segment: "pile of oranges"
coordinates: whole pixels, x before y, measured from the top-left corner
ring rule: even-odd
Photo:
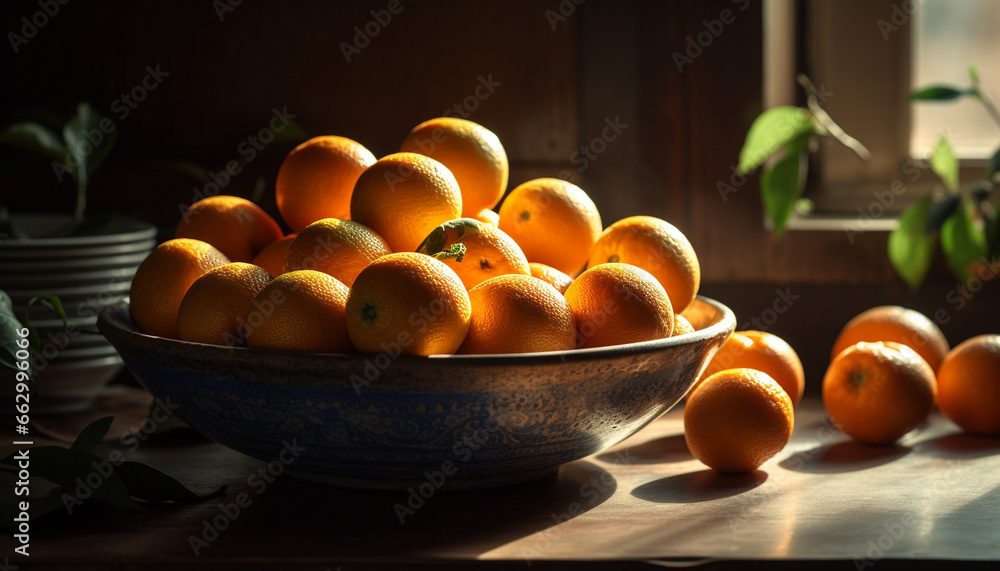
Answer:
[[[823,403],[834,426],[858,442],[873,445],[890,445],[927,420],[935,405],[951,420],[970,433],[1000,436],[1000,334],[974,336],[952,349],[936,324],[918,311],[897,306],[879,306],[864,311],[846,324],[832,347],[830,363],[822,382]],[[800,400],[805,382],[802,364],[790,345],[775,335],[757,330],[734,332],[710,362],[689,397],[684,413],[685,435],[691,454],[712,468],[728,472],[745,472],[754,470],[782,450],[791,437],[794,420],[793,408]]]
[[[131,313],[138,328],[147,334],[202,343],[296,352],[430,355],[459,353],[488,354],[569,350],[660,339],[695,331],[683,313],[698,293],[701,267],[684,233],[663,219],[631,216],[604,228],[597,207],[583,189],[562,179],[532,179],[507,192],[510,165],[497,135],[472,121],[445,117],[419,124],[405,137],[399,152],[378,159],[360,143],[338,136],[319,136],[296,147],[285,159],[276,178],[276,204],[289,233],[257,205],[236,196],[212,196],[193,204],[180,221],[175,238],[158,246],[136,272],[131,289]],[[917,312],[896,307],[870,309],[848,323],[835,344],[823,385],[824,405],[835,424],[861,443],[891,444],[925,420],[935,403],[961,427],[977,433],[1000,434],[1000,335],[975,337],[951,350],[937,325]],[[716,470],[737,472],[753,471],[788,444],[805,382],[802,364],[789,343],[761,330],[734,332],[711,361],[688,398],[684,417],[686,441],[694,456]]]
[[[137,270],[131,290],[131,313],[138,328],[145,333],[194,342],[284,351],[371,354],[388,351],[417,355],[464,353],[487,354],[567,350],[658,339],[694,330],[680,315],[696,296],[700,282],[700,265],[691,244],[679,230],[664,220],[643,216],[630,217],[604,228],[597,207],[583,189],[562,179],[542,178],[528,181],[507,192],[510,166],[498,136],[473,121],[444,117],[418,124],[404,139],[398,152],[378,159],[358,142],[339,136],[318,136],[294,148],[282,163],[276,179],[276,203],[289,234],[259,206],[236,196],[212,196],[194,203],[179,222],[175,238],[159,246]]]

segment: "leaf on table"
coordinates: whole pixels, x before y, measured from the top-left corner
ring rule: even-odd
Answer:
[[[808,156],[805,143],[798,139],[786,147],[784,156],[762,172],[760,184],[762,201],[767,215],[774,225],[774,233],[779,236],[784,233],[787,223],[793,212],[801,193]]]
[[[948,85],[938,84],[940,85],[933,85],[912,91],[909,95],[908,99],[912,101],[949,101],[954,100],[970,93],[968,89],[956,87]]]
[[[226,485],[212,493],[201,495],[194,493],[175,479],[145,464],[126,461],[116,467],[116,471],[121,477],[131,496],[139,499],[158,503],[171,502],[181,504],[190,504],[199,503],[224,495]]]
[[[891,263],[896,272],[911,288],[916,289],[925,278],[932,262],[936,236],[926,232],[927,220],[931,204],[931,196],[928,194],[904,210],[898,220],[899,226],[890,233],[888,240],[888,255]]]
[[[970,278],[969,271],[971,265],[984,257],[986,248],[984,236],[982,232],[976,228],[969,214],[970,206],[963,201],[952,215],[943,223],[941,231],[941,242],[949,267],[956,278],[964,285]]]
[[[757,168],[782,147],[805,134],[813,134],[815,127],[807,110],[792,106],[779,106],[766,111],[759,116],[750,127],[744,144],[740,152],[737,170],[740,174],[745,174]]]
[[[137,505],[129,494],[127,489],[110,462],[90,453],[56,446],[40,446],[29,449],[32,475],[73,490],[85,487],[94,498],[117,507],[133,507]],[[13,453],[0,461],[0,464],[16,465]],[[96,486],[91,486],[91,482],[97,482]]]
[[[955,156],[953,147],[947,137],[941,136],[935,146],[930,161],[932,170],[939,176],[944,183],[948,191],[955,192],[958,188],[958,162]]]
[[[71,445],[71,449],[83,452],[90,452],[96,445],[100,443],[107,434],[114,420],[114,416],[107,416],[93,422],[83,429],[79,435]]]

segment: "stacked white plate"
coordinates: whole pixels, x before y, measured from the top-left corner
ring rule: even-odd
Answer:
[[[97,315],[103,307],[127,297],[136,269],[156,245],[156,228],[146,223],[126,218],[116,220],[98,234],[68,237],[48,237],[72,222],[68,216],[48,214],[13,215],[15,226],[32,238],[28,239],[0,238],[0,287],[12,297],[16,316],[24,322],[27,314],[30,327],[39,335],[40,347],[34,357],[34,373],[39,391],[37,399],[33,399],[31,410],[36,413],[59,413],[86,408],[103,386],[122,369],[123,363],[115,350],[96,330]],[[69,318],[65,323],[44,306],[27,306],[34,296],[57,295]]]

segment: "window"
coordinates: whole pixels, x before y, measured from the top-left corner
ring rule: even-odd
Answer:
[[[836,122],[869,149],[873,157],[866,161],[836,142],[824,140],[812,158],[806,195],[816,204],[812,216],[792,219],[788,229],[841,230],[856,221],[862,221],[867,229],[894,229],[894,215],[939,184],[937,178],[917,160],[926,157],[941,131],[952,136],[962,162],[962,180],[981,178],[983,161],[1000,144],[1000,131],[979,103],[911,103],[907,97],[912,88],[938,82],[968,86],[968,65],[978,63],[982,82],[996,96],[1000,90],[1000,75],[994,63],[1000,44],[995,31],[1000,28],[1000,4],[991,0],[765,0],[765,105],[802,104],[805,100],[788,69],[801,69],[829,96],[824,106]],[[894,188],[891,203],[875,208],[868,220],[860,220],[877,197]]]

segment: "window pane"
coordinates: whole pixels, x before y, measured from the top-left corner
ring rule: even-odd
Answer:
[[[913,87],[942,83],[964,86],[969,86],[968,65],[976,65],[984,88],[994,98],[1000,95],[1000,32],[1000,3],[995,0],[925,0],[916,4],[913,43]],[[940,134],[947,132],[960,158],[986,158],[1000,145],[1000,128],[977,100],[963,99],[956,102],[934,103],[914,103],[911,149],[916,156],[927,156]]]

